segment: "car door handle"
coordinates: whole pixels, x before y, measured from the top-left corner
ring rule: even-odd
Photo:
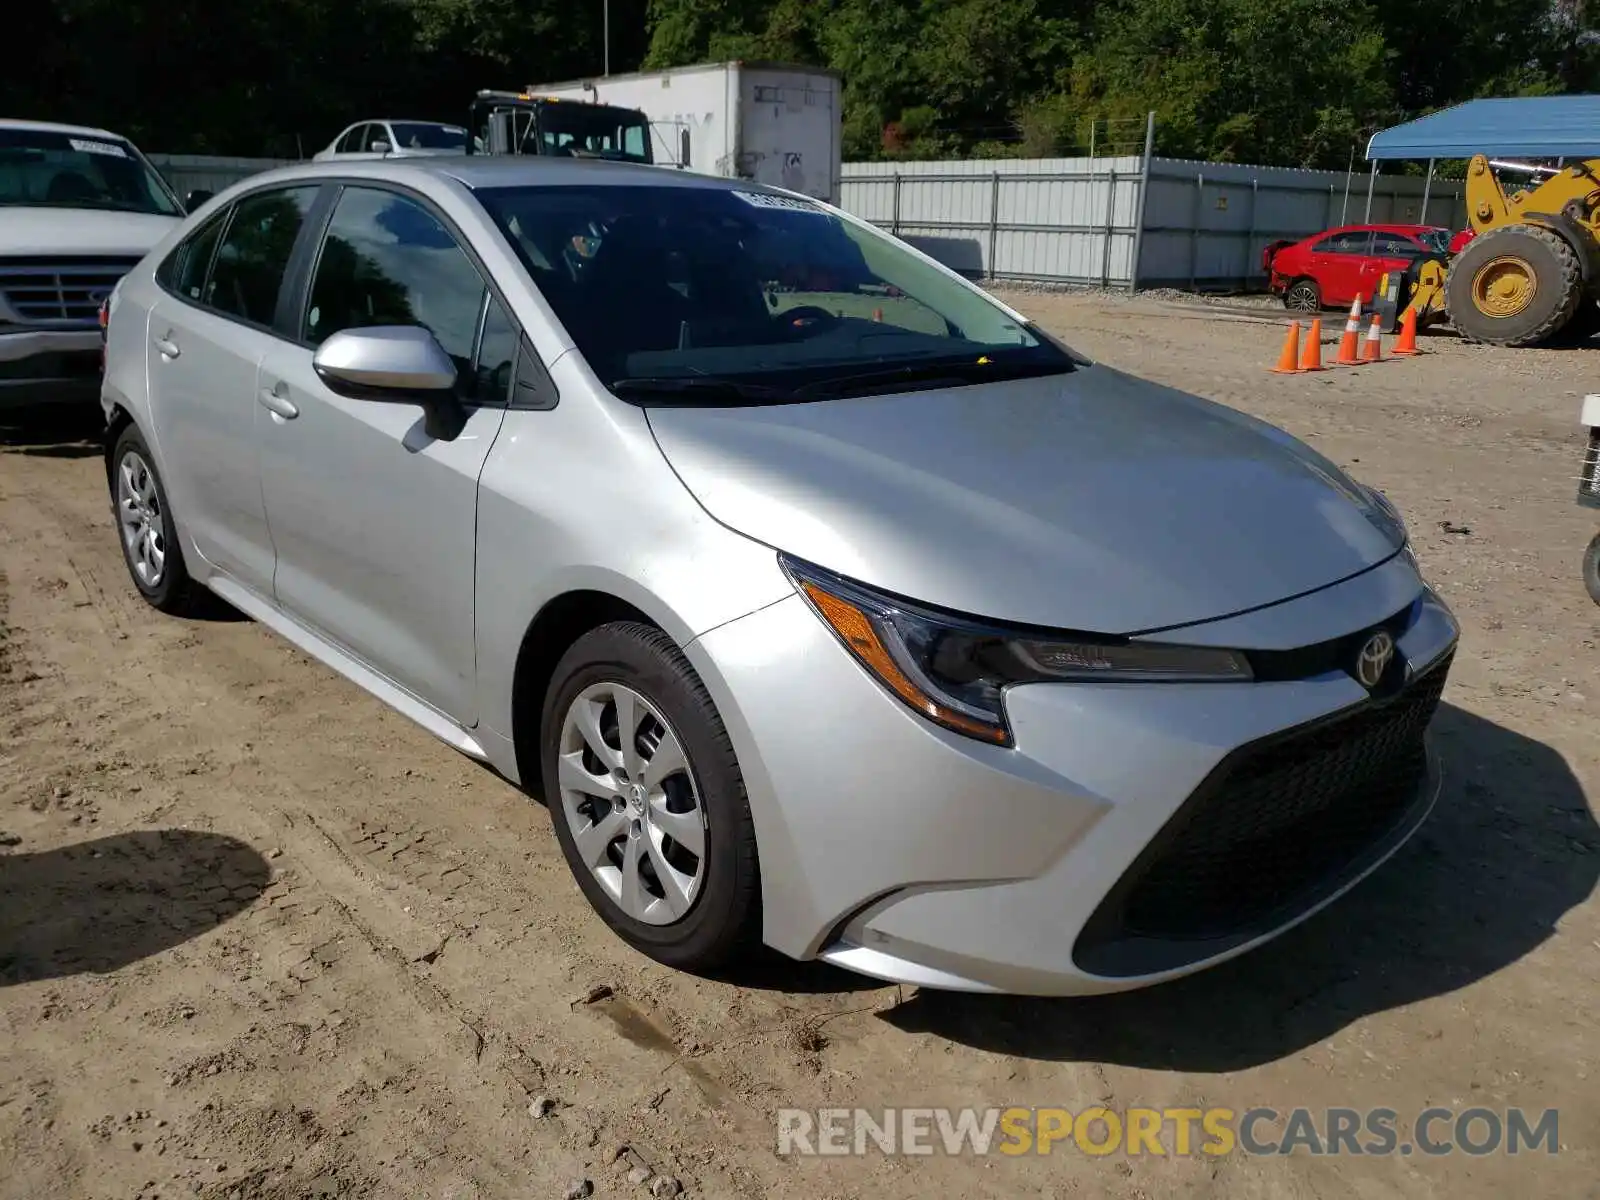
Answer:
[[[175,359],[181,355],[181,349],[170,337],[164,338],[159,337],[152,340],[154,345],[163,358],[170,360]]]
[[[287,397],[272,389],[262,388],[258,394],[258,401],[266,408],[275,415],[284,419],[295,419],[299,414],[299,410]]]

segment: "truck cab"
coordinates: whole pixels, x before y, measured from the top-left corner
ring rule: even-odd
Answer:
[[[99,396],[101,372],[101,312],[118,281],[181,221],[186,209],[160,174],[127,138],[103,129],[0,118],[0,408],[90,401]]]
[[[468,123],[485,154],[539,155],[594,158],[649,164],[653,162],[649,119],[639,110],[543,96],[531,91],[514,92],[482,90],[475,97]]]

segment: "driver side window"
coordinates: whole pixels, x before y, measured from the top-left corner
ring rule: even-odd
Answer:
[[[316,346],[338,331],[374,326],[413,325],[428,329],[456,365],[462,399],[473,400],[478,389],[475,354],[488,286],[449,229],[423,205],[405,195],[376,188],[347,186],[335,206],[314,272],[303,330],[304,341]],[[490,401],[504,404],[504,392]]]
[[[340,140],[337,147],[337,153],[353,153],[358,152],[363,148],[367,131],[369,126],[363,124],[351,128]]]

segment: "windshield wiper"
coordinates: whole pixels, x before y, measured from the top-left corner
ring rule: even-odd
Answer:
[[[1025,377],[1070,373],[1076,366],[1068,359],[1052,363],[1001,363],[964,359],[955,361],[922,362],[823,379],[796,389],[799,396],[842,396],[866,392],[889,390],[900,384],[952,383],[965,384],[1020,379]]]
[[[794,391],[764,385],[745,383],[723,378],[705,377],[629,377],[610,383],[610,391],[621,397],[636,396],[658,398],[679,397],[690,403],[705,403],[720,400],[731,403],[744,402],[770,403],[791,401],[797,396]]]

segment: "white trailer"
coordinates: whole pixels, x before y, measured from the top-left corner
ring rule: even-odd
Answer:
[[[712,175],[749,179],[806,194],[835,204],[839,203],[842,151],[840,76],[822,69],[765,62],[728,62],[527,87],[530,93],[562,99],[578,99],[643,111],[652,121],[653,158],[659,164]]]

